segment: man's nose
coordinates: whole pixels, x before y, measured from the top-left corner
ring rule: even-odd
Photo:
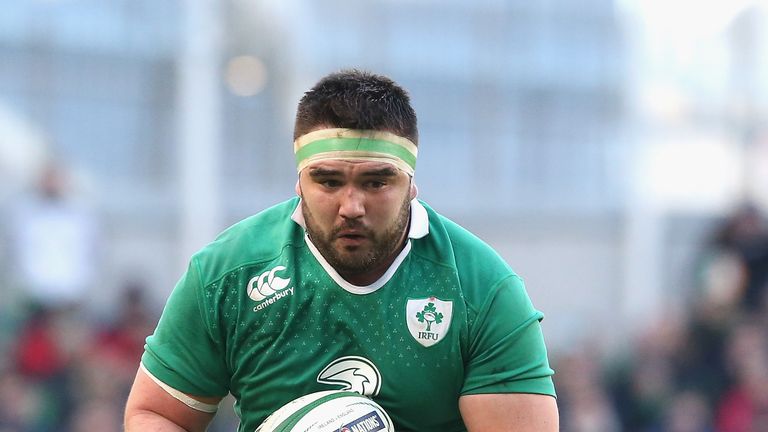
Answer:
[[[342,192],[339,206],[339,215],[347,219],[355,219],[361,217],[365,214],[365,193],[354,187],[347,187]]]

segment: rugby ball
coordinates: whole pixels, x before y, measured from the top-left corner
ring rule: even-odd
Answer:
[[[254,432],[393,432],[394,428],[391,420],[386,412],[374,401],[353,391],[339,390],[333,390],[313,393],[297,398],[272,413]]]

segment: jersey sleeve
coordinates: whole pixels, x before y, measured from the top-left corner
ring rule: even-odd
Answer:
[[[543,318],[543,314],[534,308],[519,277],[514,275],[505,279],[496,286],[479,310],[476,318],[470,327],[470,338],[469,357],[466,369],[466,376],[462,394],[513,393],[528,393],[543,394],[555,396],[555,391],[552,379],[553,371],[549,365],[540,322]]]
[[[203,293],[200,274],[194,257],[187,271],[178,282],[167,302],[154,334],[147,338],[144,353],[141,360],[145,368],[156,378],[174,389],[190,395],[210,397],[224,397],[228,392],[228,376],[221,345],[221,339],[214,336],[210,329],[209,320],[204,314],[208,312],[201,300]]]

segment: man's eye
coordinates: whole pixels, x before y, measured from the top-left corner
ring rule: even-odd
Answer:
[[[337,180],[329,179],[319,182],[324,186],[330,188],[336,188],[340,186],[341,186],[341,182]]]
[[[385,186],[386,184],[385,182],[379,181],[369,181],[367,184],[368,187],[374,189],[379,189]]]

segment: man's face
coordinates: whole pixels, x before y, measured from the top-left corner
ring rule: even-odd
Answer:
[[[301,171],[296,191],[302,198],[302,209],[307,231],[313,243],[328,262],[344,277],[352,283],[370,283],[381,275],[389,266],[400,249],[409,223],[410,201],[415,195],[408,175],[387,163],[364,161],[324,160],[313,164]]]

